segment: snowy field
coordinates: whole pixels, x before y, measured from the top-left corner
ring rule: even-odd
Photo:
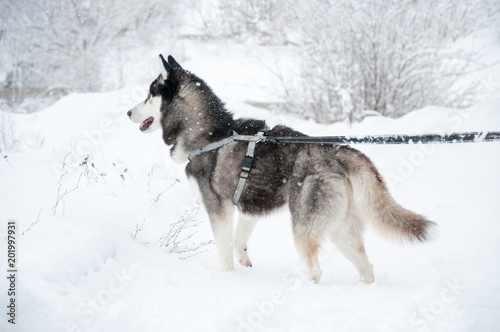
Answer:
[[[500,331],[500,241],[500,172],[500,143],[449,145],[357,146],[374,161],[385,178],[392,194],[402,205],[437,222],[439,233],[434,241],[423,245],[402,245],[383,239],[369,229],[366,233],[366,250],[374,267],[375,283],[368,285],[359,282],[356,270],[331,244],[321,250],[322,281],[318,286],[308,282],[294,247],[288,212],[282,211],[260,222],[249,243],[253,268],[236,267],[232,272],[220,273],[207,214],[192,195],[184,174],[184,166],[173,163],[159,131],[147,136],[126,117],[126,111],[145,97],[152,73],[140,85],[106,93],[70,94],[45,110],[28,115],[20,114],[4,115],[17,139],[19,152],[2,154],[0,162],[0,245],[5,253],[8,222],[16,220],[18,243],[17,315],[15,328],[6,322],[7,278],[0,278],[2,313],[0,331],[402,331]],[[416,133],[500,130],[500,97],[463,110],[432,107],[416,110],[397,120],[381,117],[370,117],[350,128],[344,123],[325,125],[277,114],[248,105],[243,101],[273,98],[249,87],[251,81],[229,81],[229,72],[238,73],[247,80],[256,79],[257,63],[241,63],[238,53],[231,59],[193,57],[183,65],[212,85],[236,117],[254,117],[266,119],[269,125],[285,124],[311,135]],[[4,253],[0,266],[5,272],[7,258]],[[155,53],[148,61],[157,61]]]

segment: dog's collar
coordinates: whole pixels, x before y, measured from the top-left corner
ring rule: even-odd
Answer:
[[[188,155],[188,159],[191,160],[195,157],[205,152],[211,151],[221,147],[225,145],[236,141],[245,142],[252,142],[256,143],[265,141],[264,131],[260,131],[255,135],[240,135],[233,131],[233,136],[223,139],[219,141],[208,144],[203,147],[193,151]]]

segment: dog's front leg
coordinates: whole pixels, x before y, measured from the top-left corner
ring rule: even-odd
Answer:
[[[233,240],[233,224],[234,206],[230,203],[226,204],[223,204],[218,212],[210,214],[210,219],[211,227],[213,232],[219,257],[220,267],[222,271],[229,271],[234,269]]]
[[[255,217],[250,215],[246,215],[241,212],[240,211],[238,223],[236,227],[235,238],[235,252],[237,260],[243,265],[249,267],[253,266],[248,254],[248,240],[250,236],[256,225],[258,219]]]

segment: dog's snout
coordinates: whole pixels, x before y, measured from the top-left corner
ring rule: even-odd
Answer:
[[[132,112],[130,109],[127,113],[128,116],[130,117],[132,113]]]

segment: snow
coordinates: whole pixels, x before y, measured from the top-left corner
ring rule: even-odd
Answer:
[[[368,286],[359,282],[355,268],[330,244],[321,250],[322,279],[319,285],[310,284],[294,249],[288,212],[284,210],[260,221],[248,244],[253,268],[238,266],[231,273],[220,272],[207,214],[193,196],[182,166],[173,163],[159,131],[145,136],[126,116],[126,111],[146,96],[145,84],[107,93],[71,94],[45,110],[29,115],[13,114],[10,119],[21,144],[20,151],[3,154],[0,163],[0,247],[6,248],[8,220],[17,220],[19,270],[17,288],[17,331],[416,331],[494,331],[500,329],[500,265],[498,236],[500,232],[499,175],[500,143],[485,143],[452,145],[356,146],[371,158],[387,180],[391,192],[398,202],[436,222],[439,231],[434,241],[423,245],[406,246],[390,242],[368,229],[365,237],[367,253],[374,267],[375,283]],[[237,93],[245,86],[224,86],[228,79],[215,68],[225,66],[224,71],[250,76],[257,65],[246,66],[235,56],[227,62],[208,57],[198,60],[194,57],[182,64],[214,87],[237,117],[256,117],[266,119],[270,125],[285,124],[311,135],[360,135],[498,130],[500,126],[500,99],[494,99],[464,110],[430,107],[414,111],[397,120],[379,116],[366,118],[362,123],[322,125],[250,106],[243,101],[264,96],[253,90],[246,95]],[[178,246],[160,246],[172,226],[184,217],[188,227],[181,231]],[[1,304],[7,304],[7,279],[0,278]],[[2,315],[0,330],[14,330]],[[6,272],[6,254],[0,266]]]

